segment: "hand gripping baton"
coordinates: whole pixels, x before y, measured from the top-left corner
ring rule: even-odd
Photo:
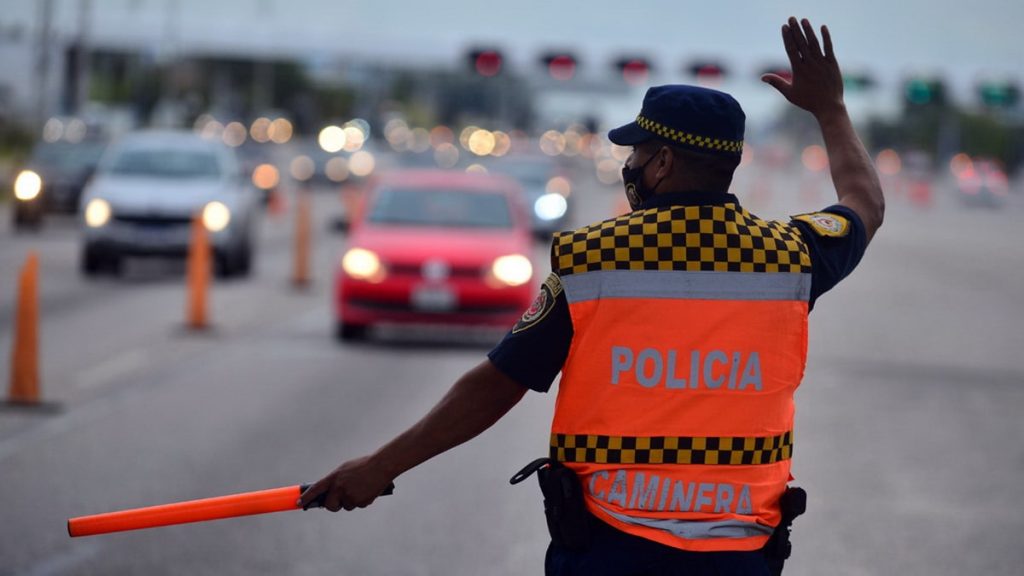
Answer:
[[[250,515],[303,509],[296,503],[301,494],[312,485],[304,484],[251,492],[240,493],[133,509],[129,509],[69,519],[67,523],[68,534],[72,537],[78,537],[213,520]],[[306,508],[322,507],[327,493],[323,493]],[[393,494],[394,483],[387,486],[381,495]]]

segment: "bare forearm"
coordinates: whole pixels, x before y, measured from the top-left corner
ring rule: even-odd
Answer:
[[[837,107],[829,112],[821,113],[817,116],[828,153],[832,177],[840,204],[850,207],[860,216],[870,239],[881,224],[884,216],[884,197],[878,176],[873,164],[864,146],[860,140],[844,107]]]
[[[486,360],[458,380],[439,403],[421,420],[377,451],[372,457],[376,461],[394,477],[441,453],[472,439],[490,427],[520,401],[526,390],[500,372]]]

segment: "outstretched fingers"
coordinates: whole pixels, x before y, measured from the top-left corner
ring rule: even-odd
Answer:
[[[799,23],[795,17],[790,17],[788,23],[788,27],[791,39],[799,56],[800,61],[802,61],[808,57],[808,47],[806,38],[804,36]]]
[[[804,19],[800,22],[806,39],[807,51],[805,54],[811,56],[811,57],[822,58],[822,52],[817,37],[813,28],[808,19]]]
[[[785,50],[790,60],[791,65],[795,67],[801,62],[801,58],[794,40],[788,25],[783,25],[781,29]]]
[[[824,45],[825,55],[826,59],[831,61],[835,61],[835,55],[833,50],[833,46],[830,33],[827,27],[823,25],[821,28],[822,38]]]

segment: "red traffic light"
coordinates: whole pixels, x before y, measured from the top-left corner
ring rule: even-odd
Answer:
[[[469,55],[469,59],[473,70],[478,74],[482,76],[489,77],[497,76],[501,71],[503,60],[503,55],[499,50],[493,49],[472,50]]]
[[[548,72],[551,77],[557,80],[571,80],[575,75],[577,65],[577,61],[575,57],[569,54],[563,53],[545,55],[542,60],[547,67]]]
[[[690,74],[696,78],[698,84],[705,85],[717,85],[723,80],[726,74],[726,70],[724,66],[714,62],[695,62],[688,67]]]
[[[645,83],[648,79],[651,68],[649,63],[645,58],[635,57],[620,58],[616,63],[616,67],[621,73],[623,78],[627,83],[635,85]]]

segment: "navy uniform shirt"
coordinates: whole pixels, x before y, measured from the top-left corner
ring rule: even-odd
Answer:
[[[502,372],[529,389],[546,392],[562,368],[569,351],[573,330],[567,301],[564,292],[557,289],[558,283],[549,278],[542,287],[535,302],[519,322],[488,355],[491,362]],[[844,206],[833,205],[817,213],[794,216],[792,222],[800,231],[809,249],[812,265],[812,279],[809,309],[813,307],[815,300],[833,287],[853,270],[861,259],[868,243],[863,224],[855,212]],[[643,205],[642,209],[671,206],[740,204],[734,195],[721,192],[686,192],[655,195]],[[839,215],[849,221],[846,229],[837,229],[835,220],[827,214]]]

